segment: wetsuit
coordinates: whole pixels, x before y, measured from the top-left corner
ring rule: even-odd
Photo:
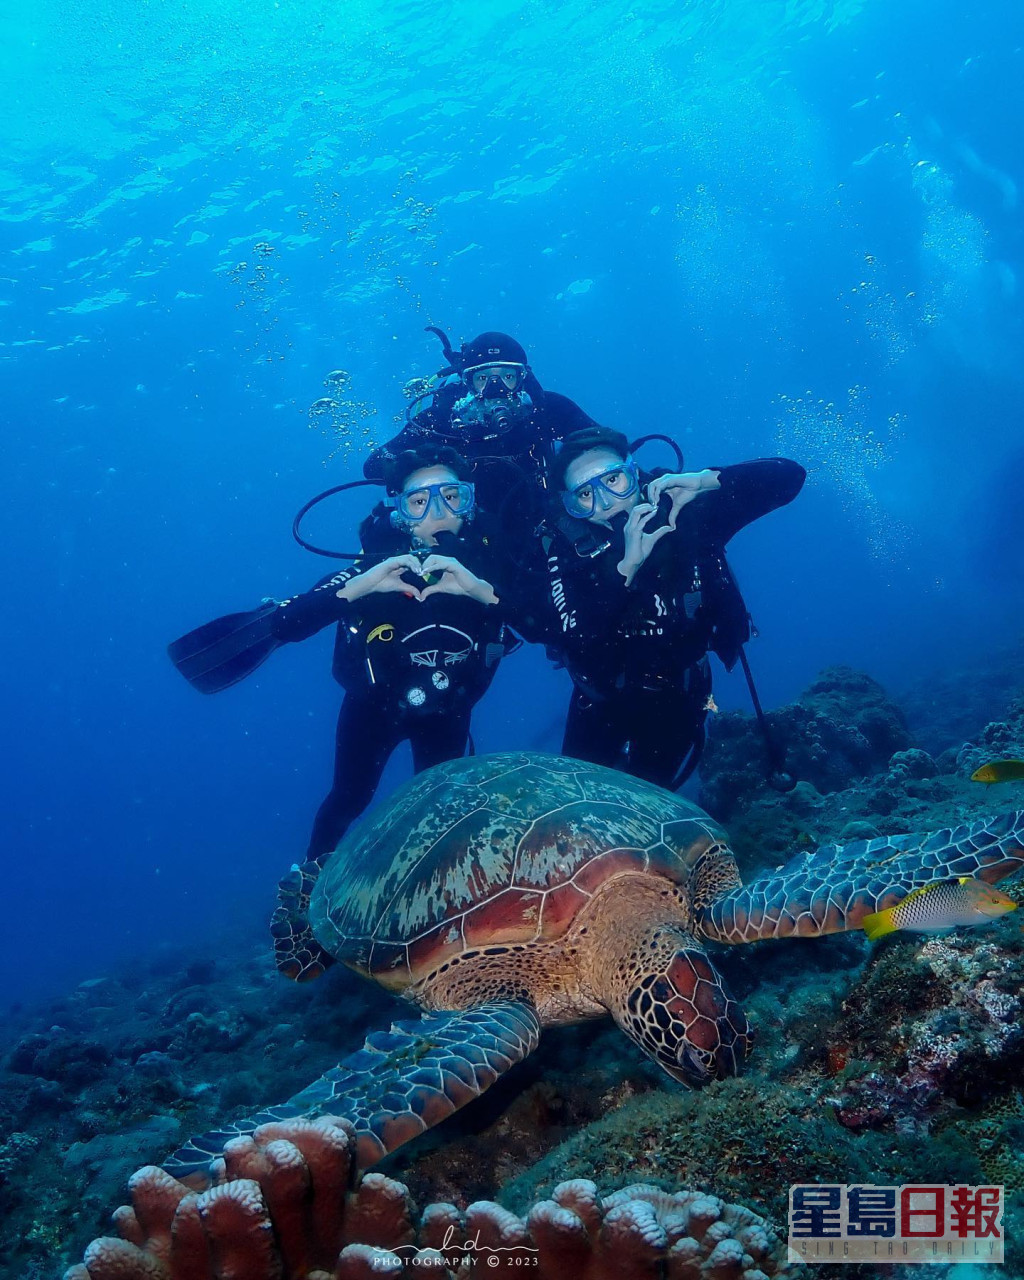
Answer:
[[[717,469],[721,488],[703,493],[679,512],[676,530],[659,540],[629,586],[617,568],[625,547],[621,528],[567,518],[557,520],[542,537],[544,564],[541,588],[517,585],[514,621],[528,639],[546,641],[567,668],[575,684],[563,739],[563,753],[625,770],[666,787],[677,783],[688,756],[701,746],[711,687],[709,652],[715,652],[730,669],[750,633],[747,611],[725,559],[726,544],[744,526],[795,498],[806,476],[799,464],[783,459],[765,459]]]
[[[524,386],[530,404],[520,406],[512,414],[508,430],[489,430],[483,423],[465,426],[453,421],[453,411],[458,401],[469,394],[464,383],[456,377],[444,381],[434,394],[430,405],[411,419],[399,434],[372,452],[362,468],[366,479],[382,481],[385,462],[426,442],[448,444],[476,465],[475,479],[479,504],[491,513],[505,512],[509,520],[515,511],[517,532],[526,526],[520,518],[523,506],[531,507],[538,494],[522,491],[521,478],[536,482],[528,488],[537,491],[543,483],[544,463],[553,442],[575,431],[598,425],[571,399],[559,393],[544,390],[530,372]],[[515,501],[508,501],[514,487],[517,491]]]
[[[350,603],[335,594],[350,579],[387,556],[409,553],[410,537],[392,530],[389,545],[374,547],[380,553],[323,580],[311,590],[281,603],[270,619],[274,637],[283,642],[300,641],[334,623],[338,624],[332,672],[346,690],[337,725],[333,784],[316,817],[306,858],[320,861],[335,848],[348,826],[370,804],[389,756],[402,741],[409,740],[416,772],[466,753],[472,708],[489,686],[506,646],[500,605],[484,605],[468,597],[439,593],[422,602],[399,592],[372,592]],[[435,552],[458,559],[467,569],[493,584],[495,560],[491,541],[480,522],[473,522],[460,535],[440,534]]]

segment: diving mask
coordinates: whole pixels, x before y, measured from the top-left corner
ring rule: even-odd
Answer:
[[[513,394],[521,390],[525,382],[526,374],[526,366],[513,362],[493,362],[488,364],[479,365],[463,370],[463,380],[473,393],[484,398],[494,398]]]
[[[562,499],[565,509],[570,516],[579,519],[588,519],[599,511],[607,511],[619,500],[629,498],[639,491],[639,477],[637,465],[630,457],[623,461],[585,480],[570,490],[562,490]]]
[[[415,488],[387,498],[387,502],[402,520],[410,524],[418,524],[430,514],[442,518],[447,514],[463,517],[471,515],[475,507],[475,487],[473,483],[464,481],[449,481]]]

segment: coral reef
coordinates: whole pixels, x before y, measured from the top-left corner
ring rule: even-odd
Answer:
[[[833,1100],[836,1084],[811,1055],[778,1055],[772,1079],[754,1075],[719,1082],[698,1092],[654,1090],[624,1098],[619,1106],[560,1145],[504,1187],[501,1200],[515,1212],[523,1212],[534,1199],[548,1195],[558,1181],[568,1176],[613,1181],[657,1179],[673,1185],[710,1188],[725,1199],[754,1203],[769,1221],[784,1221],[790,1185],[795,1182],[892,1182],[913,1181],[982,1180],[976,1152],[963,1128],[953,1123],[931,1135],[892,1128],[854,1132],[840,1123]],[[754,1006],[764,1013],[766,1001]]]
[[[1021,1152],[1024,1148],[1024,1093],[1019,1089],[1013,1089],[998,1098],[976,1117],[973,1127],[973,1136],[977,1146],[979,1163],[987,1183],[1004,1185],[1008,1191],[1021,1195],[1024,1191],[1024,1163],[1021,1159]]]
[[[102,1078],[113,1056],[107,1047],[83,1037],[70,1034],[63,1027],[53,1026],[48,1034],[33,1034],[22,1039],[11,1051],[8,1061],[8,1069],[75,1088]]]
[[[68,995],[35,1009],[9,1010],[0,1035],[0,1273],[50,1280],[101,1228],[131,1169],[161,1159],[191,1132],[251,1106],[252,1098],[285,1096],[337,1062],[337,1050],[358,1027],[370,1028],[398,1007],[385,997],[368,998],[364,983],[340,969],[304,993],[277,978],[258,921],[223,940],[230,959],[214,967],[191,956],[157,955],[137,963],[131,972],[85,982]]]
[[[981,765],[993,759],[1005,758],[1024,759],[1024,695],[1013,700],[1004,719],[988,723],[972,741],[965,742],[956,755],[956,769],[967,777]]]
[[[969,740],[994,711],[1024,696],[1024,635],[1008,643],[981,653],[977,648],[964,653],[962,665],[949,664],[943,669],[920,676],[906,689],[899,693],[898,699],[913,733],[920,745],[936,756]]]
[[[559,1184],[582,1177],[607,1190],[641,1182],[671,1190],[682,1185],[750,1207],[778,1227],[791,1181],[1004,1183],[1007,1187],[1008,1273],[1024,1274],[1024,1190],[1019,1171],[1024,1122],[1020,1007],[1024,962],[1023,912],[995,925],[936,938],[901,933],[873,946],[851,934],[810,947],[798,941],[772,943],[770,969],[760,946],[716,950],[716,962],[755,1027],[759,1042],[750,1075],[689,1094],[630,1048],[613,1025],[599,1022],[546,1032],[539,1050],[475,1104],[390,1158],[382,1176],[408,1187],[401,1204],[447,1202],[461,1227],[474,1203],[486,1201],[485,1220],[530,1225],[532,1205],[555,1199]],[[220,937],[216,960],[167,952],[140,959],[129,972],[94,979],[38,1008],[8,1010],[0,1026],[0,1272],[28,1280],[55,1280],[101,1231],[131,1169],[160,1160],[187,1135],[251,1110],[252,1101],[285,1097],[336,1062],[365,1032],[409,1011],[338,967],[304,988],[279,980],[261,924]],[[791,755],[802,781],[793,792],[779,796],[761,783],[761,744],[748,717],[737,717],[736,743],[718,760],[755,780],[729,818],[728,829],[745,875],[818,845],[971,822],[1001,809],[1024,809],[1024,783],[985,787],[968,780],[975,765],[998,755],[1024,755],[1024,705],[985,700],[986,680],[952,679],[948,688],[963,692],[955,715],[970,726],[949,740],[945,704],[916,704],[913,743],[876,684],[853,673],[825,673],[791,722],[811,727]],[[815,759],[814,743],[832,742],[826,720],[871,742],[867,729],[880,725],[870,757],[852,736],[831,763]],[[353,1233],[344,1274],[357,1275],[382,1254]],[[417,1220],[405,1209],[426,1248],[425,1224],[445,1220],[436,1209]],[[711,772],[710,785],[725,788],[724,775]]]
[[[800,849],[969,822],[999,809],[1024,808],[1024,783],[1003,785],[993,790],[969,780],[977,765],[1002,755],[1024,754],[1024,701],[1013,702],[1005,715],[987,724],[971,741],[948,749],[936,757],[910,743],[897,709],[889,705],[879,685],[841,667],[827,672],[795,703],[770,714],[789,730],[779,736],[787,747],[787,765],[799,780],[794,790],[780,795],[769,788],[764,778],[762,749],[754,717],[732,712],[717,718],[701,770],[701,802],[721,820],[727,811],[730,840],[745,876],[781,862]],[[861,774],[848,747],[851,737],[863,738],[866,722],[880,727],[871,772]],[[827,740],[839,733],[845,744],[824,768],[818,758]],[[851,705],[845,728],[841,693],[848,689]],[[807,705],[814,708],[813,724],[807,720]],[[886,753],[893,741],[900,745]]]
[[[904,717],[879,684],[869,677],[844,666],[825,669],[796,702],[768,713],[767,718],[774,740],[785,750],[788,770],[818,793],[836,792],[885,766],[894,754],[911,746],[911,736]],[[701,767],[700,805],[723,822],[766,790],[764,746],[754,718],[738,713],[726,713],[715,718]]]
[[[416,1223],[414,1206],[404,1185],[375,1172],[355,1180],[356,1146],[354,1129],[340,1118],[324,1117],[314,1123],[300,1121],[264,1126],[252,1138],[236,1139],[225,1148],[223,1180],[199,1195],[153,1166],[142,1169],[129,1181],[132,1203],[114,1215],[121,1238],[104,1237],[87,1246],[84,1262],[69,1269],[64,1280],[212,1280],[228,1274],[254,1280],[368,1280],[378,1274],[431,1274],[441,1280],[468,1278],[478,1258],[488,1256],[488,1274],[521,1274],[526,1263],[537,1280],[561,1280],[568,1270],[583,1280],[625,1280],[668,1273],[680,1280],[765,1280],[776,1273],[781,1259],[780,1242],[762,1217],[700,1191],[669,1192],[655,1186],[631,1185],[603,1198],[592,1181],[564,1181],[522,1219],[493,1202],[474,1202],[464,1212],[451,1204],[430,1204]]]
[[[1008,928],[985,940],[956,935],[882,948],[828,1034],[825,1047],[826,1065],[842,1080],[832,1099],[839,1121],[853,1130],[886,1128],[928,1134],[937,1120],[950,1116],[959,1108],[977,1108],[1015,1087],[1024,1066],[1024,1028],[1021,1024],[1024,952]]]

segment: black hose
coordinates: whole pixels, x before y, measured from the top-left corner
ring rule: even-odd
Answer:
[[[765,744],[768,767],[766,774],[766,780],[773,789],[781,793],[791,792],[796,786],[797,778],[786,769],[786,752],[775,739],[764,715],[744,647],[739,648],[739,656],[758,723]]]
[[[658,441],[668,444],[676,454],[677,471],[682,472],[685,468],[685,462],[683,450],[673,438],[661,433],[651,433],[640,437],[629,445],[630,454],[635,452],[649,442]]]
[[[443,330],[436,326],[425,326],[425,331],[434,334],[441,343],[444,356],[450,366],[442,373],[457,372],[461,371],[463,361],[460,353],[456,353],[451,346],[449,337]]]
[[[706,730],[703,721],[699,724],[694,741],[687,755],[668,788],[671,791],[675,792],[690,778],[700,761],[706,744]]]
[[[335,559],[354,560],[365,554],[361,551],[350,553],[321,548],[307,541],[300,533],[301,521],[310,510],[324,500],[338,493],[358,487],[376,484],[381,482],[363,479],[348,482],[329,488],[314,497],[304,504],[293,519],[292,534],[297,543],[308,551],[321,556]]]

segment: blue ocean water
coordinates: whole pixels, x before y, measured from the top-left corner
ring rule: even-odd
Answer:
[[[0,17],[0,114],[6,135],[0,174],[0,355],[8,484],[0,511],[5,614],[1,676],[8,745],[0,781],[4,834],[0,989],[9,1000],[36,996],[174,943],[208,954],[240,922],[267,914],[275,880],[304,849],[310,819],[328,784],[337,703],[326,635],[281,654],[237,690],[202,700],[174,673],[163,652],[169,640],[215,615],[310,586],[324,567],[289,541],[291,514],[313,491],[358,474],[364,452],[393,432],[406,381],[438,367],[431,323],[462,339],[489,327],[516,333],[542,382],[628,434],[667,430],[699,467],[784,452],[812,473],[800,500],[737,538],[733,558],[762,636],[750,652],[768,704],[795,696],[822,665],[846,661],[897,687],[934,668],[972,673],[997,641],[1019,632],[1024,593],[1019,486],[1024,463],[1021,278],[1022,12],[1008,0],[969,13],[949,1],[811,0],[583,5],[532,0],[433,3],[199,0],[173,5],[101,0],[77,10],[43,0]],[[533,651],[509,660],[475,719],[478,748],[556,744],[568,682]],[[359,492],[317,523],[323,538],[352,542],[363,498]],[[743,705],[741,682],[719,676],[718,703]]]

